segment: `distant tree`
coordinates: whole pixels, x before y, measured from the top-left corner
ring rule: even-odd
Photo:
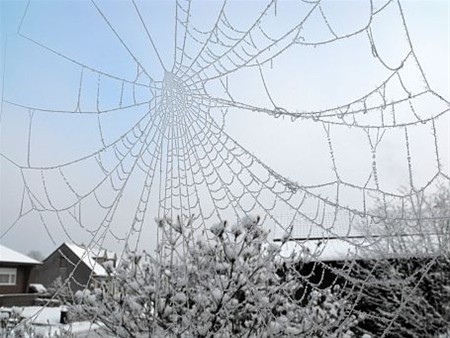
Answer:
[[[357,316],[352,313],[351,304],[339,294],[339,288],[313,291],[308,304],[304,308],[294,296],[294,292],[303,281],[294,269],[289,268],[288,262],[282,272],[279,267],[280,260],[279,247],[267,243],[267,233],[259,223],[259,219],[248,219],[242,223],[230,226],[225,222],[214,225],[208,232],[196,239],[189,226],[185,226],[179,221],[162,220],[158,223],[168,235],[165,245],[169,250],[168,260],[161,256],[142,255],[129,252],[113,273],[116,282],[94,290],[79,291],[76,295],[78,302],[76,310],[103,326],[116,337],[139,337],[143,336],[162,337],[324,337],[349,338],[355,336],[351,328],[359,322]]]
[[[44,257],[42,253],[40,251],[36,250],[33,250],[29,251],[27,255],[32,258],[39,261],[43,261]]]

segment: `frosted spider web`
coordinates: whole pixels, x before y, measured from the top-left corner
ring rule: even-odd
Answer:
[[[421,221],[421,214],[393,213],[386,206],[394,203],[412,209],[439,184],[448,185],[447,129],[449,102],[430,87],[410,39],[402,7],[398,1],[372,2],[355,5],[358,19],[349,20],[333,11],[340,5],[319,1],[263,1],[244,4],[224,1],[207,4],[181,0],[169,5],[131,1],[113,7],[97,1],[72,6],[75,15],[85,15],[97,25],[92,37],[77,35],[77,21],[66,24],[73,29],[65,40],[50,40],[45,33],[62,27],[57,15],[39,23],[41,32],[32,29],[40,3],[28,3],[17,34],[8,38],[8,44],[27,45],[38,57],[21,60],[30,94],[9,90],[6,75],[2,103],[2,162],[16,170],[22,183],[17,216],[7,225],[2,224],[2,240],[32,218],[34,227],[44,228],[55,247],[62,240],[103,247],[113,243],[135,249],[162,242],[165,234],[154,222],[154,217],[191,218],[198,231],[222,220],[237,221],[249,214],[259,215],[276,240],[285,237],[304,244],[308,238],[339,239],[346,245],[362,249],[369,244],[359,232],[362,223],[369,229],[381,221]],[[169,12],[167,22],[155,17],[159,10]],[[104,44],[94,45],[98,36],[105,37]],[[395,29],[386,34],[386,23]],[[379,201],[385,208],[374,208]],[[313,250],[312,257],[323,254]],[[120,20],[122,10],[127,20]]]

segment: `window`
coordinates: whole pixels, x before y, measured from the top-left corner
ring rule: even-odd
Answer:
[[[15,268],[0,268],[0,285],[15,285],[16,283],[17,269]]]

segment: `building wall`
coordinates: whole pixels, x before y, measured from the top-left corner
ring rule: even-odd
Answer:
[[[68,248],[63,244],[60,248],[56,250],[45,260],[41,266],[34,270],[31,278],[33,282],[42,284],[47,288],[52,287],[55,281],[60,277],[62,282],[68,279],[72,275],[70,279],[69,286],[72,291],[82,290],[94,283],[94,279],[90,278],[91,270],[83,263],[78,264],[79,260],[77,256]]]
[[[31,266],[23,266],[11,264],[6,264],[2,263],[4,264],[0,264],[0,267],[5,268],[17,268],[16,279],[16,285],[0,285],[0,294],[11,294],[26,293],[29,284],[30,272],[32,268]]]
[[[37,294],[25,293],[21,293],[19,294],[6,294],[0,295],[0,307],[2,306],[6,307],[21,306],[19,307],[26,306],[31,306],[36,305],[36,300],[38,296]]]

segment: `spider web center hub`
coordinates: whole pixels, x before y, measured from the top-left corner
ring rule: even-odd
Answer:
[[[186,114],[191,105],[191,94],[181,79],[171,72],[166,72],[164,76],[162,87],[162,106],[165,114],[170,114],[172,118],[181,117]]]

